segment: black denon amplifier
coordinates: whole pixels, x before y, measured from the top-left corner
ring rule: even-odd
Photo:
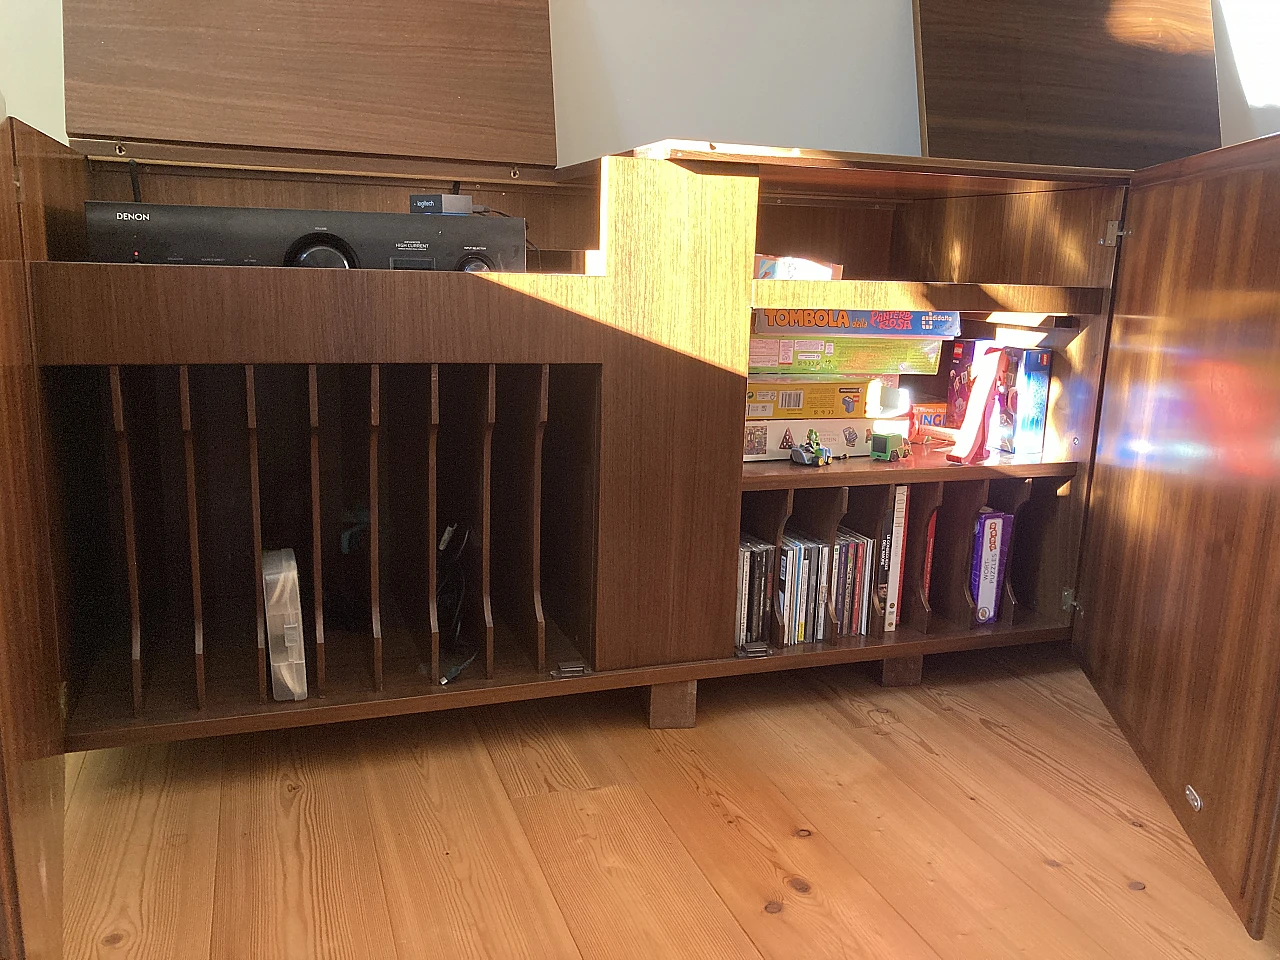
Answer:
[[[94,261],[160,264],[196,264],[522,272],[525,268],[525,220],[513,217],[345,212],[242,208],[92,201],[85,204],[90,256]]]

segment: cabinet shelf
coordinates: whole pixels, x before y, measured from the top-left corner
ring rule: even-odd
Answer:
[[[745,491],[797,489],[846,486],[868,486],[892,483],[912,483],[1009,478],[1075,477],[1079,466],[1075,461],[1047,462],[1020,460],[1012,456],[993,457],[975,464],[958,464],[947,461],[944,452],[915,453],[908,459],[892,463],[861,457],[838,461],[823,467],[806,467],[786,460],[743,462],[741,488]]]
[[[1037,285],[924,282],[849,279],[836,281],[756,280],[752,281],[752,307],[757,308],[789,309],[948,310],[979,313],[1005,312],[1053,315],[1093,315],[1103,313],[1106,290],[1095,287],[1048,286]]]
[[[355,660],[331,671],[327,696],[296,702],[259,702],[246,679],[238,695],[226,684],[199,711],[175,685],[171,690],[158,690],[143,717],[133,717],[129,703],[120,694],[119,685],[100,683],[87,691],[67,721],[66,750],[76,751],[379,717],[674,682],[987,648],[1069,640],[1071,629],[1039,616],[1019,626],[999,624],[970,629],[957,626],[927,635],[901,628],[886,641],[860,636],[773,650],[765,657],[706,660],[666,666],[601,671],[558,680],[536,667],[509,638],[500,620],[496,625],[499,639],[494,675],[490,680],[475,665],[449,686],[434,684],[411,667],[412,658],[391,660],[404,668],[388,670],[383,692],[372,691],[366,667]],[[576,648],[549,622],[547,636],[549,665],[576,656]],[[345,637],[334,631],[329,642],[342,646]]]

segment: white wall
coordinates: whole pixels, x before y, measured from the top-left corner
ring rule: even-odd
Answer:
[[[0,117],[13,116],[66,143],[64,94],[62,12],[61,0],[0,0]]]
[[[1280,47],[1280,0],[1213,0],[1214,26],[1222,139],[1225,146],[1280,131],[1280,64],[1277,60],[1277,51]]]
[[[912,0],[557,0],[550,0],[552,48],[558,159],[562,166],[669,138],[905,155],[921,154]]]

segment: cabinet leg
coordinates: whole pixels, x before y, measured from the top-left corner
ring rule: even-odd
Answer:
[[[923,656],[891,658],[880,661],[877,670],[877,678],[882,686],[888,687],[917,685],[921,683],[922,675]]]
[[[693,728],[696,723],[697,680],[650,685],[647,689],[648,722],[651,729],[664,729]]]

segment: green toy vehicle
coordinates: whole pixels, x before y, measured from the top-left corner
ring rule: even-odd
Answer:
[[[895,433],[885,434],[872,433],[870,441],[870,459],[895,462],[911,455],[910,444],[904,436]]]
[[[832,459],[831,450],[821,444],[821,438],[816,430],[810,429],[808,433],[804,444],[792,447],[791,452],[791,461],[810,466],[822,466],[830,463]]]

